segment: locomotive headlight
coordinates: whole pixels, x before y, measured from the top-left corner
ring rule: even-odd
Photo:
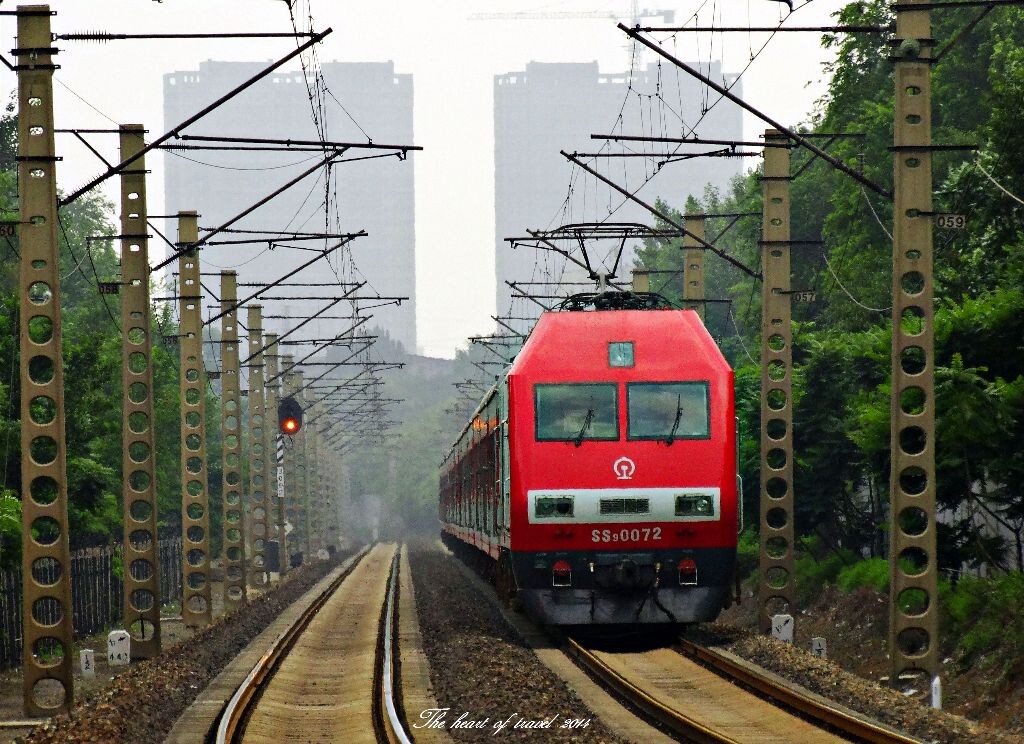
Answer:
[[[535,516],[539,518],[565,518],[574,516],[574,496],[559,495],[561,496],[538,496],[535,503]]]
[[[699,493],[689,493],[685,494],[678,494],[675,498],[675,516],[713,516],[715,510],[714,499],[711,494]]]

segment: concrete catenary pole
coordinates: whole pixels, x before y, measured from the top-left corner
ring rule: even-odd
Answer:
[[[57,204],[52,90],[53,64],[49,5],[18,6],[17,35],[18,118],[18,165],[20,241],[19,282],[20,334],[21,434],[23,630],[23,697],[25,714],[44,717],[69,710],[73,702],[72,645],[73,638],[67,490],[59,248],[57,240]]]
[[[242,452],[239,359],[237,309],[237,274],[233,271],[221,271],[221,365],[222,369],[221,406],[222,411],[223,495],[223,563],[225,574],[223,588],[224,613],[235,610],[246,603],[247,576],[245,564],[241,458]]]
[[[322,498],[319,457],[320,449],[319,434],[315,426],[310,426],[308,431],[307,464],[307,472],[309,483],[307,521],[310,530],[309,541],[310,554],[315,556],[322,547]],[[319,407],[315,405],[310,410],[311,417],[316,415],[319,411]]]
[[[187,627],[201,627],[210,624],[212,611],[209,569],[209,503],[206,458],[206,421],[205,400],[206,378],[202,345],[202,295],[198,249],[187,247],[198,241],[198,214],[193,211],[178,212],[179,286],[179,324],[181,419],[182,524],[183,534],[183,579],[182,619]]]
[[[650,292],[650,276],[647,271],[639,270],[632,270],[632,291],[637,292]]]
[[[295,518],[293,524],[299,537],[297,543],[303,556],[307,559],[310,555],[310,524],[309,520],[310,512],[309,506],[310,492],[310,472],[308,466],[308,453],[309,437],[307,428],[303,427],[295,438],[295,471],[296,475],[295,488],[292,493],[294,501]],[[293,378],[294,386],[293,390],[301,390],[304,384],[304,376],[302,372],[296,371]],[[299,403],[305,409],[304,397],[299,393]]]
[[[792,404],[792,347],[790,278],[790,194],[789,149],[777,145],[787,142],[785,136],[772,128],[765,131],[763,190],[762,270],[761,430],[760,437],[760,544],[759,627],[762,632],[769,632],[773,614],[792,614],[795,609],[794,570]]]
[[[935,481],[933,270],[931,138],[931,70],[932,56],[930,14],[925,0],[902,0],[896,4],[895,115],[894,152],[893,307],[891,413],[890,635],[891,685],[898,685],[901,673],[925,673],[931,678],[934,706],[939,706],[938,622]]]
[[[684,227],[690,234],[685,235],[683,239],[684,259],[684,289],[683,293],[684,307],[697,311],[701,319],[705,320],[704,251],[697,238],[702,242],[705,238],[705,217],[686,215],[684,219]]]
[[[269,500],[267,490],[271,481],[270,477],[267,438],[267,396],[264,387],[264,354],[261,350],[264,343],[262,324],[262,305],[250,305],[247,312],[249,361],[248,366],[249,447],[250,451],[249,486],[249,547],[247,565],[249,569],[249,585],[258,588],[264,588],[267,583],[266,558],[266,543],[269,538],[268,519]]]
[[[120,174],[121,200],[121,296],[123,416],[123,514],[124,610],[123,623],[131,635],[131,657],[137,659],[154,657],[160,653],[160,590],[157,530],[157,509],[155,488],[154,401],[152,366],[151,312],[150,302],[145,158],[141,157]],[[120,128],[120,159],[123,163],[144,149],[144,126],[123,124]]]

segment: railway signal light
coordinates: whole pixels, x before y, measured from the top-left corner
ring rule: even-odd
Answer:
[[[303,410],[301,406],[294,398],[289,396],[282,399],[278,406],[278,411],[279,429],[283,434],[292,435],[297,434],[300,430],[303,424]]]

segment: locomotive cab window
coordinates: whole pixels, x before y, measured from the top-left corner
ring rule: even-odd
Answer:
[[[708,383],[703,381],[687,382],[627,383],[628,438],[632,440],[657,440],[669,443],[677,439],[705,439],[710,437],[710,417]]]
[[[536,427],[535,431],[537,441],[562,441],[580,443],[587,440],[618,440],[617,387],[614,383],[565,383],[561,384],[537,384],[534,388],[535,397]]]

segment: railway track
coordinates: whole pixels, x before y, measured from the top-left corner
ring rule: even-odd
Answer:
[[[378,544],[363,550],[347,571],[338,576],[275,642],[238,688],[222,712],[213,741],[219,744],[280,744],[284,742],[384,742],[408,744],[409,740],[396,699],[395,655],[396,601],[400,550],[394,544]]]
[[[672,649],[661,648],[640,652],[619,653],[592,649],[572,638],[566,638],[564,648],[569,655],[626,704],[687,741],[719,744],[723,743],[776,742],[783,744],[865,741],[880,744],[909,744],[920,741],[833,706],[823,698],[805,694],[748,665],[739,663],[714,650],[683,641],[684,656]]]

